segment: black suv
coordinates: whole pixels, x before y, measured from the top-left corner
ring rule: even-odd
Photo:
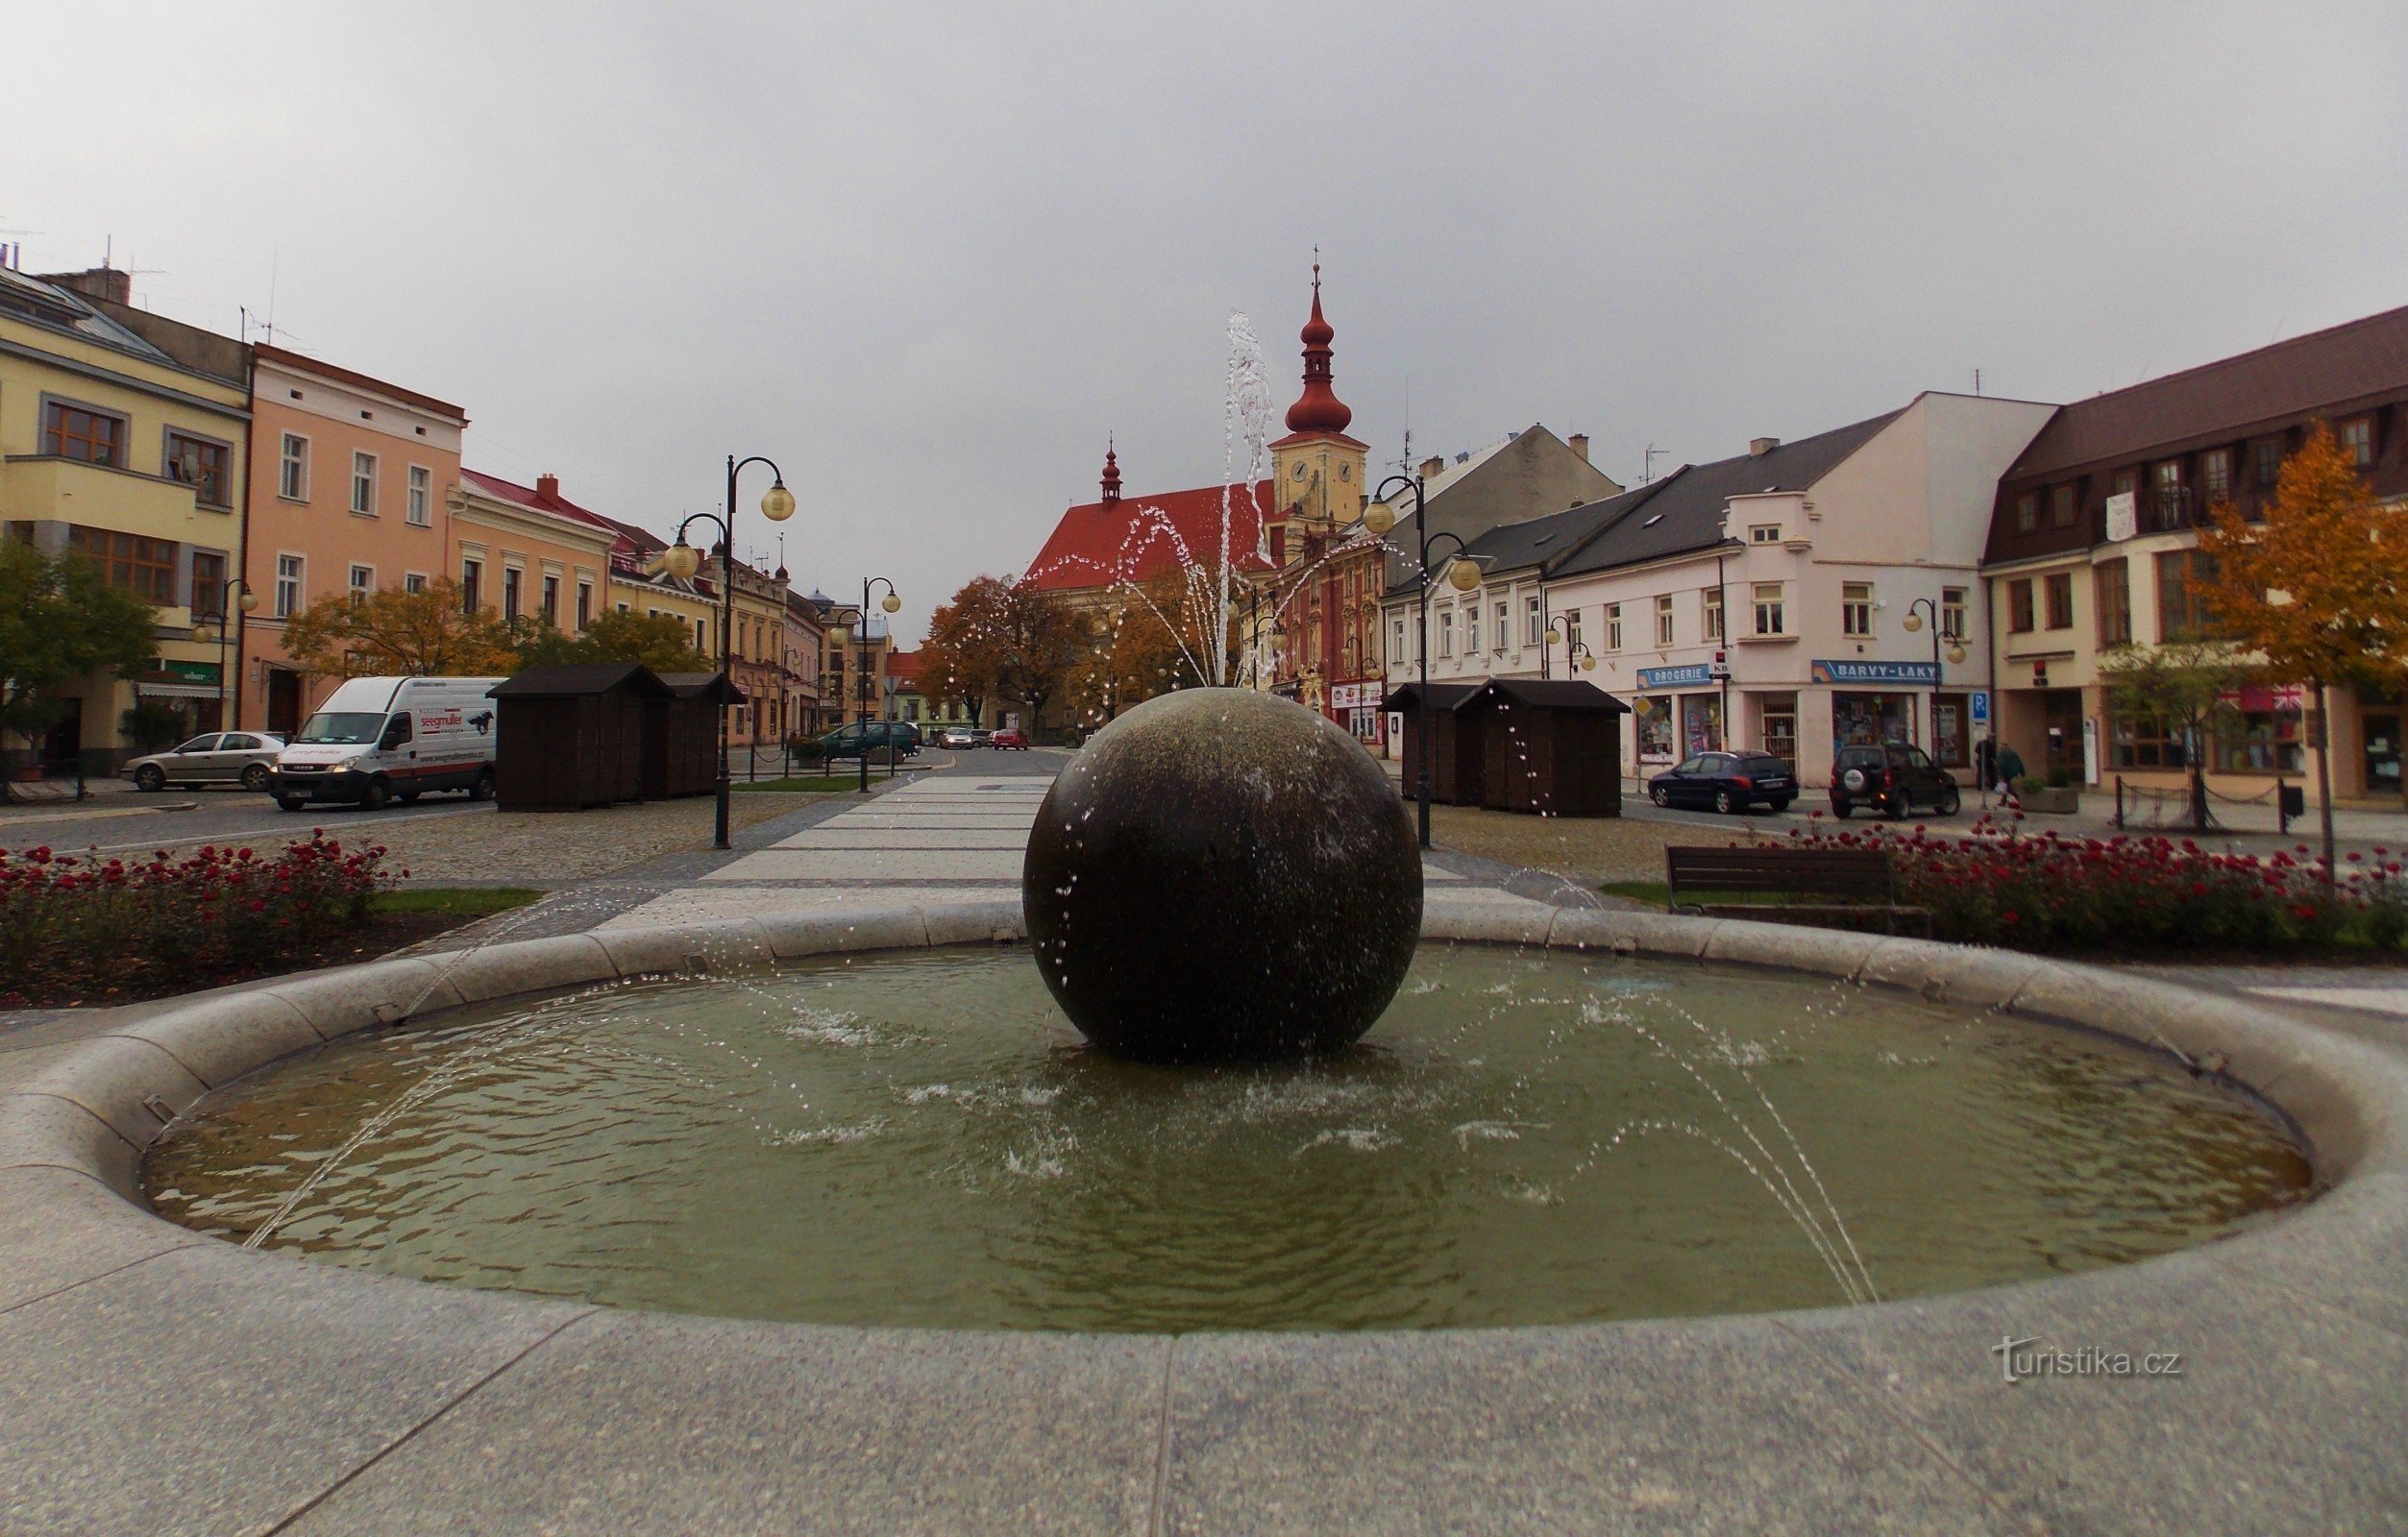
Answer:
[[[1960,807],[1960,791],[1953,779],[1918,747],[1893,743],[1887,744],[1844,746],[1835,755],[1830,791],[1832,815],[1845,819],[1858,804],[1881,810],[1893,818],[1904,818],[1920,803],[1944,816],[1954,815]]]

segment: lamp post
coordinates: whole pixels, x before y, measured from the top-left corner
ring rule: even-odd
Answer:
[[[892,581],[883,577],[865,578],[859,626],[856,636],[858,693],[862,729],[862,741],[859,745],[859,792],[866,793],[869,788],[867,758],[871,696],[871,658],[868,630],[872,593],[874,586],[885,586],[886,594],[879,601],[883,611],[890,615],[899,612],[901,601]],[[891,730],[888,743],[890,779],[894,766]]]
[[[230,623],[235,610],[245,615],[257,610],[259,601],[241,577],[227,579],[222,587],[220,607],[216,616],[219,632],[220,668],[220,731],[239,729],[239,695],[236,691],[229,703],[228,649]],[[238,588],[240,592],[239,599],[233,597]]]
[[[795,500],[774,462],[757,454],[739,461],[732,454],[727,459],[725,517],[705,513],[691,514],[680,523],[675,542],[664,558],[664,567],[675,576],[691,579],[700,568],[700,554],[686,542],[686,531],[697,520],[719,528],[723,552],[720,675],[732,683],[732,616],[734,596],[732,521],[739,471],[756,462],[771,468],[774,481],[760,502],[762,514],[772,522],[784,522],[795,510]],[[723,697],[719,712],[714,848],[730,849],[729,723],[726,701]]]
[[[1909,634],[1924,628],[1925,617],[1918,610],[1928,611],[1930,617],[1933,670],[1931,699],[1929,707],[1931,752],[1935,763],[1941,758],[1941,752],[1937,730],[1937,698],[1942,683],[1942,645],[1947,642],[1946,661],[1961,665],[1967,654],[1960,643],[1962,638],[1943,628],[1935,600],[1928,597],[1911,601],[1902,625]]]
[[[1447,570],[1448,584],[1460,593],[1477,590],[1482,578],[1479,567],[1465,555],[1463,540],[1450,532],[1429,533],[1424,517],[1424,484],[1420,476],[1400,474],[1386,478],[1365,506],[1362,522],[1368,532],[1383,539],[1394,526],[1398,519],[1387,500],[1391,484],[1412,490],[1417,549],[1418,618],[1417,622],[1418,683],[1416,705],[1418,720],[1417,828],[1420,847],[1431,847],[1431,724],[1428,667],[1428,615],[1432,548],[1440,540],[1453,541],[1456,553]]]
[[[1565,643],[1567,671],[1594,671],[1597,664],[1596,656],[1585,642],[1570,636],[1568,626],[1559,618],[1548,622],[1546,633],[1550,643],[1560,641]],[[1548,662],[1551,657],[1551,649],[1542,653],[1542,664]]]

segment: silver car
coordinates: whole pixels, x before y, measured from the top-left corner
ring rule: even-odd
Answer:
[[[173,785],[188,788],[213,784],[237,784],[249,792],[267,789],[269,768],[287,744],[283,736],[264,732],[228,732],[201,734],[169,751],[131,760],[120,771],[141,792],[157,792]]]

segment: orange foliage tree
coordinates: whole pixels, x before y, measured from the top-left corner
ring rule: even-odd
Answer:
[[[2195,578],[2223,638],[2262,661],[2270,676],[2309,686],[2312,701],[2309,744],[2316,758],[2323,864],[2329,877],[2334,856],[2325,689],[2340,683],[2396,689],[2408,673],[2408,524],[2375,499],[2330,430],[2321,424],[2281,467],[2275,496],[2255,524],[2231,505],[2219,506],[2198,544],[2209,566]]]

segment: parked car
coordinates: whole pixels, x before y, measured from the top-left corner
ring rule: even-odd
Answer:
[[[1894,819],[1908,816],[1917,804],[1927,805],[1944,817],[1958,811],[1961,798],[1957,783],[1919,747],[1893,743],[1883,744],[1842,747],[1835,756],[1830,791],[1832,815],[1845,818],[1858,805],[1880,809]]]
[[[313,801],[353,802],[372,811],[397,799],[407,804],[428,792],[458,790],[479,800],[492,797],[495,782],[496,716],[489,691],[504,680],[494,677],[356,677],[341,684],[278,755],[267,783],[281,809],[298,813]]]
[[[883,756],[891,744],[897,759],[915,756],[920,751],[921,740],[917,727],[908,722],[873,720],[848,724],[819,739],[824,756],[828,761],[861,758],[866,750],[872,758]]]
[[[993,732],[987,744],[997,749],[1027,750],[1029,744],[1024,734],[1018,729],[1005,729]]]
[[[1763,804],[1778,812],[1786,810],[1799,793],[1799,783],[1787,761],[1761,753],[1716,751],[1698,754],[1649,780],[1649,796],[1657,806],[1706,806],[1724,814],[1743,813],[1752,805]]]
[[[976,728],[971,731],[971,735],[972,739],[970,745],[974,748],[991,746],[994,733],[990,730],[983,728]]]
[[[933,734],[933,744],[941,748],[953,749],[969,749],[977,746],[975,732],[968,726],[949,725],[938,727]]]
[[[120,770],[140,792],[155,793],[173,785],[188,788],[230,782],[254,793],[267,788],[271,766],[286,743],[282,735],[260,732],[215,732],[199,735],[169,751],[130,760]]]

